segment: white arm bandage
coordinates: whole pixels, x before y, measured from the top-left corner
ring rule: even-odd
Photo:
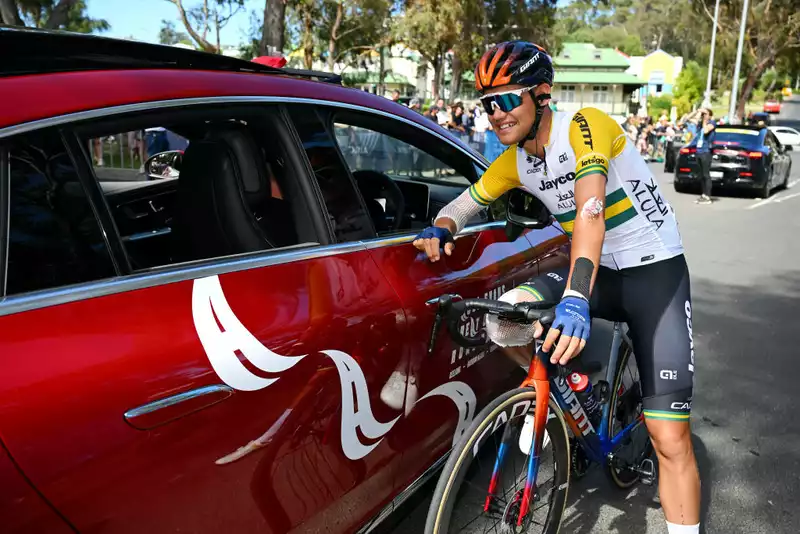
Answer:
[[[445,217],[453,220],[456,224],[456,233],[459,233],[465,226],[467,222],[485,207],[477,203],[470,194],[469,188],[439,211],[435,220]]]

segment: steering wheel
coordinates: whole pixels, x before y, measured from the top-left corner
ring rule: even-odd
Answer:
[[[387,228],[385,213],[382,220],[376,220],[378,214],[371,209],[370,213],[378,231],[395,231],[399,230],[405,215],[405,199],[401,190],[395,182],[386,174],[371,170],[360,170],[353,172],[353,176],[365,201],[376,203],[378,198],[386,198],[387,204],[386,213],[390,213],[390,204],[394,217],[392,224]]]

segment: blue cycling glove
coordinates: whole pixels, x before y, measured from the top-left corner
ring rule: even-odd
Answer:
[[[436,238],[440,241],[439,245],[442,250],[446,243],[453,243],[454,239],[452,233],[446,228],[432,226],[424,229],[420,234],[415,237],[415,240],[420,239],[429,239]]]
[[[577,337],[581,339],[588,339],[590,334],[591,321],[590,316],[589,303],[583,298],[572,296],[563,297],[555,309],[555,320],[551,327],[560,330],[562,336]]]

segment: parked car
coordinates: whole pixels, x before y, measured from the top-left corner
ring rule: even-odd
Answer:
[[[440,209],[478,179],[488,166],[487,160],[431,121],[384,98],[341,86],[337,77],[321,73],[281,70],[224,56],[101,37],[0,29],[0,48],[16,52],[2,61],[0,92],[0,332],[0,523],[4,534],[80,532],[367,532],[436,472],[455,440],[487,401],[520,380],[519,369],[492,348],[459,349],[441,332],[432,354],[427,353],[435,309],[426,303],[446,292],[494,298],[546,268],[565,264],[566,235],[554,226],[507,236],[501,201],[469,222],[452,255],[432,264],[409,244]],[[139,169],[143,147],[134,133],[160,127],[186,141],[179,163],[150,181]],[[460,327],[474,333],[483,323],[466,317]]]
[[[796,146],[800,147],[800,132],[794,128],[783,126],[775,126],[769,128],[775,135],[780,143],[788,149],[791,149]]]
[[[712,160],[710,171],[713,186],[719,188],[750,189],[763,198],[767,198],[775,187],[786,187],[791,170],[792,159],[786,154],[786,150],[768,128],[755,126],[717,126],[712,149]],[[681,148],[676,166],[674,185],[676,192],[700,191],[700,183],[699,168],[697,160],[696,138],[685,147]]]
[[[763,108],[763,111],[767,113],[773,113],[775,114],[780,113],[781,107],[780,102],[776,99],[770,99],[765,101]]]

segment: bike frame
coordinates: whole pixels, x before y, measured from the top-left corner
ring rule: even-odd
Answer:
[[[528,375],[520,387],[533,387],[536,392],[536,399],[553,399],[562,411],[565,420],[590,460],[597,463],[605,463],[612,452],[627,436],[645,422],[641,417],[629,424],[614,436],[609,436],[608,419],[611,403],[607,401],[602,407],[602,417],[599,429],[595,430],[579,400],[565,379],[557,373],[552,372],[557,366],[549,362],[549,355],[540,350],[536,353]],[[536,402],[534,410],[534,430],[531,454],[528,459],[526,483],[523,492],[517,525],[522,527],[523,521],[529,510],[532,495],[535,495],[536,483],[545,428],[549,413],[549,402]],[[619,350],[623,339],[630,345],[630,341],[622,330],[622,323],[615,323],[610,356],[606,374],[606,381],[613,386],[619,360]],[[504,432],[492,475],[485,507],[488,511],[506,451],[511,432]]]

